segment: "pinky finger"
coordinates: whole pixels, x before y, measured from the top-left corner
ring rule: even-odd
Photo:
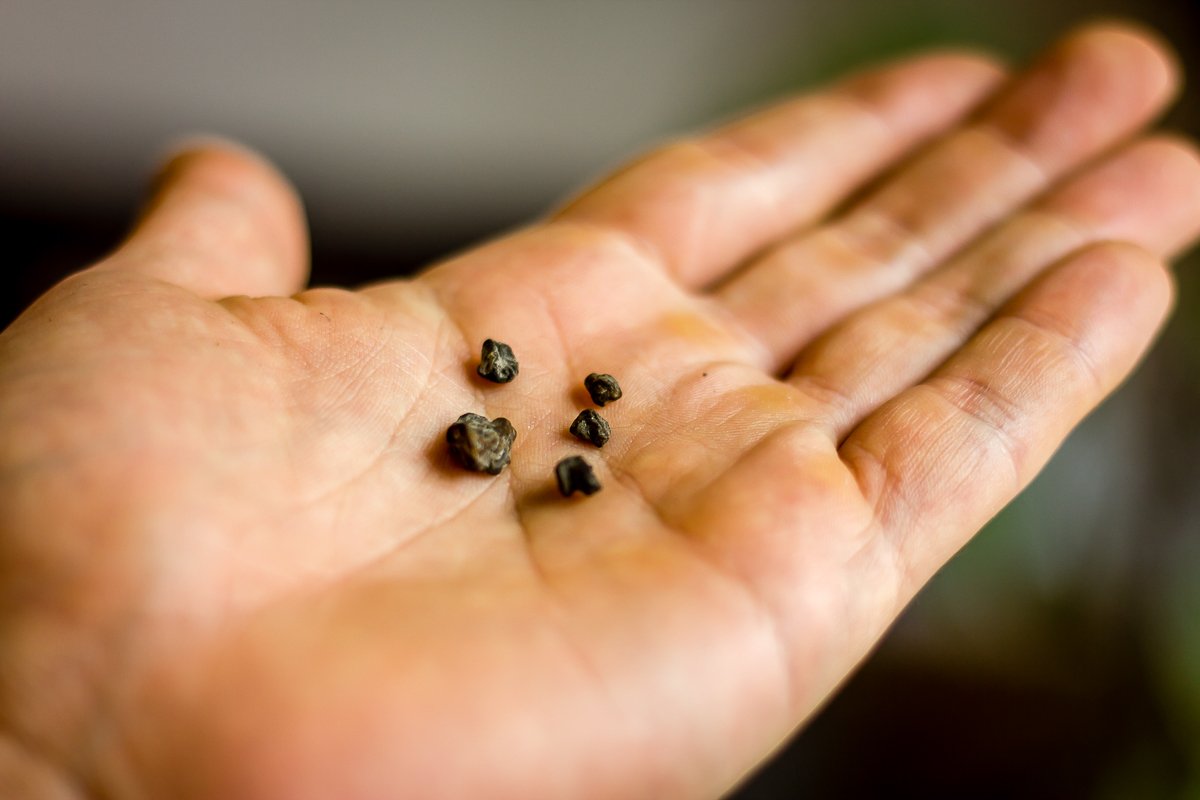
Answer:
[[[1129,244],[1103,243],[1078,252],[1058,264],[1016,298],[926,381],[905,391],[863,421],[842,444],[841,454],[875,511],[877,534],[902,571],[906,596],[916,589],[1035,476],[1073,427],[1128,375],[1154,336],[1171,304],[1172,282],[1161,260]]]

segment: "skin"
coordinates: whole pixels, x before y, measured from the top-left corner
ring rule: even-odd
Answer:
[[[356,290],[304,289],[308,245],[296,195],[264,160],[227,143],[196,143],[167,164],[133,233],[113,255],[55,286],[0,337],[0,795],[35,800],[122,799],[712,797],[725,791],[800,725],[868,652],[920,586],[1035,475],[1073,426],[1131,371],[1169,310],[1172,283],[1165,265],[1200,229],[1200,162],[1191,142],[1141,132],[1177,90],[1173,60],[1150,33],[1109,23],[1074,32],[1017,75],[975,53],[935,53],[884,66],[648,154],[543,220],[405,279]],[[518,432],[510,466],[498,478],[465,472],[448,460],[443,432],[464,411],[510,418]],[[616,374],[626,396],[605,408],[613,439],[600,451],[573,440],[566,428],[586,402],[581,379],[591,371]],[[522,366],[515,382],[497,387],[473,375],[481,341],[489,336],[513,345]],[[557,496],[552,466],[575,452],[588,457],[605,489],[590,498]]]

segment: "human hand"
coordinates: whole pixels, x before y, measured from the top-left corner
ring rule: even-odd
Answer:
[[[1167,311],[1172,290],[1162,260],[1188,243],[1200,227],[1200,164],[1190,142],[1136,135],[1175,91],[1171,62],[1146,35],[1109,25],[1075,33],[1015,80],[978,55],[936,53],[885,67],[650,154],[541,222],[407,279],[352,292],[304,287],[306,244],[301,209],[285,183],[258,159],[225,146],[198,148],[174,159],[131,238],[111,257],[55,287],[0,336],[0,788],[8,798],[122,798],[703,797],[723,792],[794,729],[851,670],[930,575],[1032,478],[1070,429],[1130,371]],[[511,466],[495,478],[458,469],[445,454],[444,429],[465,411],[508,417],[518,430]],[[564,432],[581,406],[581,378],[593,370],[618,376],[626,397],[605,409],[614,437],[602,451],[579,445]],[[575,452],[591,460],[605,489],[588,498],[561,499],[552,488],[554,462]],[[472,372],[485,337],[511,343],[522,363],[515,383],[485,386]]]

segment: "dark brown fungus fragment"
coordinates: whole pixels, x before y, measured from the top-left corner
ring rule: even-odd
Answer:
[[[571,456],[559,461],[555,468],[555,473],[560,493],[565,497],[572,495],[576,490],[586,495],[590,495],[600,490],[601,486],[590,465],[581,456]]]
[[[502,417],[489,421],[486,417],[472,413],[462,414],[448,429],[446,437],[452,457],[461,465],[467,469],[496,475],[509,463],[512,444],[516,436],[516,431],[509,421]]]
[[[603,447],[610,438],[611,430],[609,423],[593,409],[586,409],[580,412],[570,427],[570,431],[573,435],[581,440],[589,442],[597,447]]]
[[[612,375],[606,374],[591,373],[584,380],[585,387],[594,403],[601,407],[622,397],[622,392],[618,383]]]
[[[490,381],[498,383],[506,383],[512,381],[518,373],[519,366],[511,347],[507,344],[490,339],[486,339],[482,346],[481,361],[477,368],[477,373],[482,377]]]

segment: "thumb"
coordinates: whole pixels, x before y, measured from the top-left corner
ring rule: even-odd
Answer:
[[[307,281],[308,265],[307,229],[299,196],[285,178],[264,158],[233,143],[209,138],[191,140],[164,163],[154,182],[153,191],[130,235],[115,253],[96,266],[97,270],[123,270],[155,277],[212,299],[233,295],[289,295],[301,290]]]

